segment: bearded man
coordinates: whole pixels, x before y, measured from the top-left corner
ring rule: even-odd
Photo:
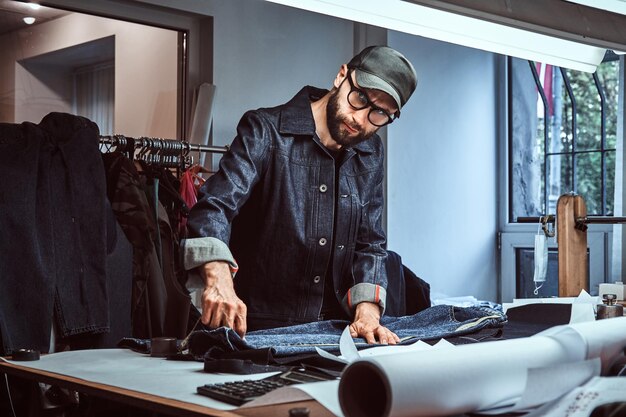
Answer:
[[[387,286],[385,236],[382,226],[383,205],[384,151],[378,129],[393,122],[415,89],[417,80],[413,65],[399,52],[386,46],[369,46],[340,67],[330,91],[306,86],[285,105],[246,112],[239,123],[236,136],[229,150],[221,159],[218,172],[206,181],[188,219],[189,238],[182,243],[185,267],[189,272],[188,288],[202,288],[202,322],[211,328],[227,326],[243,337],[246,331],[279,327],[330,319],[349,319],[352,337],[364,337],[368,343],[396,344],[399,340],[395,334],[379,323],[384,312]]]

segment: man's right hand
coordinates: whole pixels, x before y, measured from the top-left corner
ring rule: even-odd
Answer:
[[[205,264],[199,268],[204,279],[205,285],[202,295],[202,323],[211,328],[217,328],[223,326],[230,327],[243,338],[247,330],[246,315],[247,317],[247,307],[239,297],[235,293],[232,274],[228,263],[221,261],[214,261]]]

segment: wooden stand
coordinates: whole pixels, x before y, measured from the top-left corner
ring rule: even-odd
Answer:
[[[570,195],[566,194],[559,197],[557,204],[557,235],[559,275],[559,297],[577,297],[583,288],[589,293],[588,281],[587,233],[583,230],[579,230],[576,226],[576,218],[586,218],[587,213],[584,199],[578,195]]]

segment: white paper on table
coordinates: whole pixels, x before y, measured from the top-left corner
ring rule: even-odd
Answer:
[[[357,349],[353,339],[350,334],[349,327],[346,327],[342,333],[340,340],[340,356],[336,356],[322,349],[316,348],[317,353],[321,356],[328,359],[348,364],[365,357],[404,353],[420,351],[432,349],[450,348],[455,346],[443,338],[434,345],[430,345],[422,340],[418,340],[410,344],[400,345],[381,345],[360,350]]]
[[[586,359],[600,358],[602,363],[602,373],[606,374],[610,368],[614,359],[619,356],[626,346],[626,317],[615,317],[617,318],[604,319],[591,322],[578,323],[562,326],[556,326],[545,330],[535,336],[547,336],[562,340],[568,339],[571,341],[565,343],[574,343],[573,341],[581,338],[586,350]]]
[[[606,404],[622,402],[626,403],[626,378],[618,377],[595,377],[586,384],[573,390],[569,393],[561,398],[543,406],[526,415],[525,417],[561,417],[566,415],[569,417],[588,417],[596,407]]]
[[[571,365],[579,381],[584,379],[589,368],[580,364],[588,359],[599,358],[605,371],[626,345],[626,317],[555,327],[532,337],[457,346],[453,349],[436,349],[413,353],[364,358],[349,365],[344,372],[339,387],[340,402],[345,415],[349,417],[372,415],[370,410],[381,410],[380,416],[437,416],[476,411],[517,404],[524,395],[529,377],[535,379],[534,372],[542,373],[541,368]],[[368,389],[372,386],[378,386],[390,394],[385,396],[368,395]],[[550,380],[554,380],[554,374],[549,374]]]
[[[554,339],[543,337],[532,340],[518,339],[457,346],[453,349],[429,350],[424,352],[365,358],[350,365],[344,372],[340,385],[354,385],[355,389],[346,391],[347,396],[362,389],[361,384],[371,384],[376,375],[372,373],[355,373],[359,377],[350,378],[350,367],[362,366],[365,361],[375,368],[379,378],[390,396],[366,399],[373,402],[389,398],[389,404],[369,404],[362,399],[344,397],[340,387],[340,400],[344,413],[348,416],[359,416],[368,414],[359,414],[354,400],[362,402],[364,408],[386,410],[384,416],[440,416],[516,404],[525,390],[528,368],[538,368],[563,361],[572,362],[583,359],[584,351],[570,352]],[[348,413],[351,408],[355,414]]]
[[[314,399],[337,416],[343,416],[339,403],[338,394],[339,380],[299,384],[275,390],[243,406],[244,407],[265,405],[309,399]],[[340,337],[340,357],[316,347],[317,354],[325,358],[347,364],[364,357],[369,357],[402,353],[422,351],[432,349],[450,348],[455,346],[443,338],[433,346],[419,340],[409,345],[384,345],[358,350],[347,326]]]
[[[538,368],[529,369],[526,382],[526,387],[520,399],[514,405],[506,407],[498,407],[491,410],[481,410],[479,414],[497,414],[526,411],[531,410],[541,405],[562,397],[564,393],[566,393],[586,383],[600,373],[600,369],[601,363],[599,358],[589,360]]]

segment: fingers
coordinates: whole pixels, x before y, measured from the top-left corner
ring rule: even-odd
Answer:
[[[354,323],[349,326],[349,328],[350,334],[352,338],[356,338],[359,337],[359,333],[357,329],[355,324]]]
[[[244,338],[247,331],[247,322],[246,318],[247,316],[247,310],[246,306],[242,303],[243,309],[240,309],[239,313],[236,314],[234,318],[234,323],[233,330],[242,338]]]
[[[247,330],[247,307],[240,299],[230,300],[226,301],[220,297],[216,297],[210,292],[203,293],[202,323],[213,329],[224,326],[232,329],[243,338]]]
[[[389,344],[389,340],[388,333],[387,329],[381,326],[376,329],[376,333],[377,339],[378,340],[380,344]]]
[[[387,344],[394,345],[400,342],[399,337],[395,333],[384,327],[381,326],[376,329],[377,338],[381,344]]]
[[[393,332],[383,326],[366,326],[355,322],[350,325],[350,333],[352,338],[361,337],[369,344],[377,344],[375,343],[394,345],[400,342],[399,337]]]
[[[374,331],[367,326],[362,325],[356,322],[349,326],[351,337],[355,338],[360,337],[365,339],[368,344],[375,344],[376,340],[374,335]]]
[[[373,331],[365,331],[362,335],[362,336],[366,341],[369,344],[374,344],[376,343],[376,339]]]

